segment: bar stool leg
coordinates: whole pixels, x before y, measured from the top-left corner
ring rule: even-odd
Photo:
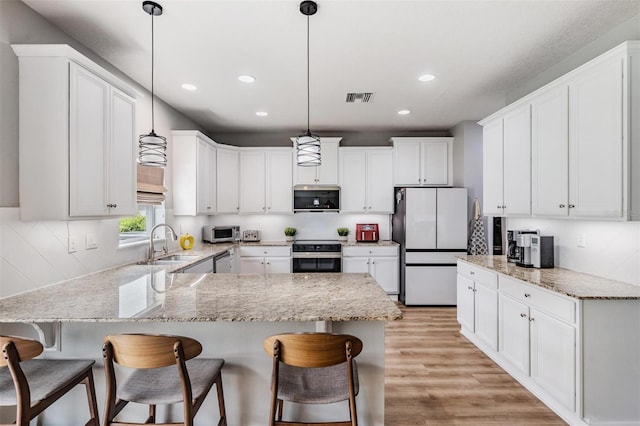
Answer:
[[[88,425],[100,426],[98,414],[97,401],[95,390],[95,386],[92,372],[92,368],[87,372],[87,377],[81,382],[85,385],[89,407],[91,419],[85,424]]]
[[[227,426],[226,410],[225,407],[223,389],[222,383],[221,374],[218,374],[215,382],[218,399],[219,411],[220,415],[220,419],[218,424],[222,426]]]

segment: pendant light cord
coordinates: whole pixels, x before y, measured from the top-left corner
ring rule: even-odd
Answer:
[[[154,5],[151,15],[152,42],[151,40],[152,49],[151,56],[152,56],[151,67],[151,86],[152,120],[152,128],[151,133],[153,134],[155,133],[154,128],[155,128],[154,117],[154,19],[154,15],[155,7]]]
[[[309,36],[309,21],[310,17],[311,16],[307,15],[307,133],[310,134],[310,61],[309,57],[310,57],[309,51],[310,51],[309,47],[310,43],[309,42],[310,37]]]

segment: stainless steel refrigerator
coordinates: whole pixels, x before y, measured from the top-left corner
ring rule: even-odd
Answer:
[[[456,305],[456,268],[457,256],[466,254],[468,237],[468,209],[466,188],[395,188],[395,208],[392,220],[392,239],[400,245],[400,290],[399,299],[406,305]]]

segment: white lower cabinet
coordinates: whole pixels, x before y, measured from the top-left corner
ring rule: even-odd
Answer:
[[[343,247],[342,258],[342,272],[347,273],[370,273],[382,288],[390,295],[397,295],[399,291],[399,274],[398,247],[348,247]]]
[[[495,271],[459,259],[457,282],[457,317],[461,327],[461,333],[550,408],[571,425],[640,425],[640,334],[636,331],[640,313],[640,299],[575,298],[531,284]],[[580,288],[582,274],[576,273],[576,289]]]
[[[533,381],[569,410],[574,411],[576,406],[576,348],[575,307],[576,301],[559,295],[553,294],[509,278],[500,277],[499,320],[499,353],[525,375],[529,376]]]
[[[242,247],[239,248],[240,260],[239,274],[250,274],[255,273],[262,274],[285,273],[291,273],[291,250],[290,246],[262,246]]]
[[[459,264],[457,279],[457,311],[458,321],[463,328],[473,333],[495,352],[498,346],[498,307],[497,274],[463,264]]]

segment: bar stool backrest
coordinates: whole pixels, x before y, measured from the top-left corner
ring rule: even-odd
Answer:
[[[274,356],[274,348],[279,347],[279,361],[292,366],[307,368],[326,367],[342,363],[347,361],[347,342],[350,342],[351,349],[350,356],[355,357],[361,352],[363,345],[361,340],[355,336],[324,333],[286,333],[271,336],[263,341],[263,347],[269,355]]]
[[[12,344],[19,357],[19,362],[25,361],[33,358],[39,355],[43,352],[43,345],[39,342],[32,339],[10,336],[0,335],[0,347],[3,352],[3,356],[0,359],[0,367],[4,367],[8,365],[8,356],[6,352],[8,349],[7,345]]]
[[[143,369],[154,368],[158,368],[176,364],[176,356],[175,352],[177,343],[181,343],[184,354],[184,361],[197,357],[202,351],[202,347],[200,343],[194,339],[180,336],[139,334],[121,334],[117,335],[110,335],[105,337],[105,342],[110,342],[113,348],[113,358],[115,362],[125,367]]]

